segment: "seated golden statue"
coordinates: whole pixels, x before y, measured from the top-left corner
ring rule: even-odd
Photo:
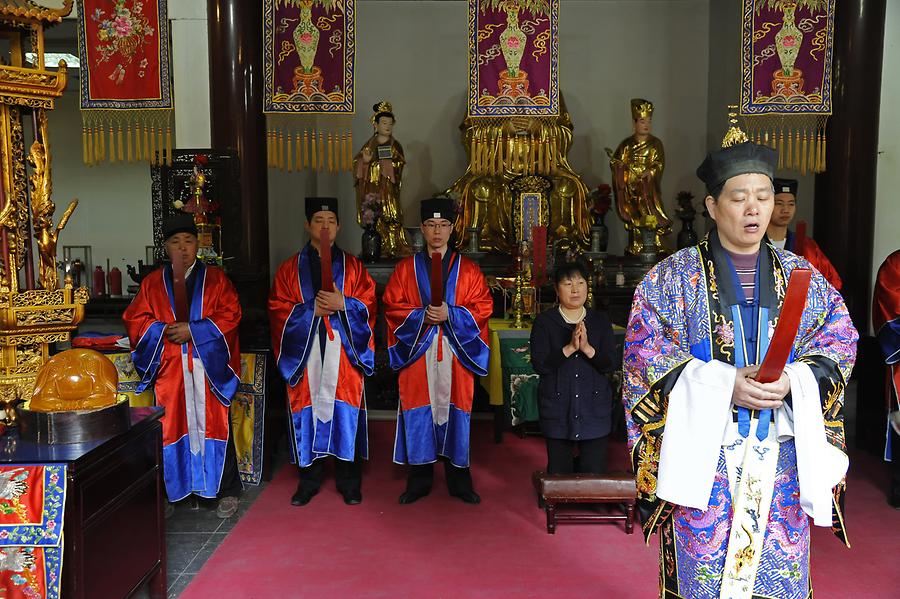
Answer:
[[[639,228],[653,222],[648,216],[655,217],[656,247],[661,247],[660,237],[671,232],[671,221],[665,214],[661,191],[661,180],[665,163],[665,156],[662,142],[651,134],[653,104],[646,100],[638,98],[630,100],[633,125],[633,134],[622,141],[614,152],[608,148],[617,211],[628,233],[626,252],[630,254],[639,254],[642,247]]]
[[[573,140],[573,127],[564,102],[561,98],[559,117],[540,117],[465,118],[460,127],[462,140],[468,159],[467,171],[447,190],[448,195],[459,198],[461,212],[454,225],[459,247],[467,248],[472,229],[479,234],[479,250],[512,253],[516,247],[516,236],[513,231],[512,211],[513,194],[508,184],[518,175],[541,174],[548,176],[553,182],[550,200],[548,239],[564,249],[587,249],[591,223],[587,199],[588,191],[580,176],[568,165],[567,156]]]
[[[117,398],[118,375],[114,364],[102,354],[93,350],[79,348],[67,350],[51,357],[38,373],[29,409],[33,411],[50,412],[99,409],[115,405]]]

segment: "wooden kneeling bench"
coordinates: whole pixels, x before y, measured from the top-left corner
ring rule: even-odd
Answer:
[[[533,476],[533,482],[546,512],[548,534],[555,534],[556,522],[587,522],[624,521],[626,534],[633,534],[636,497],[636,488],[633,474],[623,472],[600,475],[584,474],[549,475],[542,471],[536,471]],[[557,513],[556,506],[565,503],[602,503],[625,504],[625,513],[595,514],[581,514]]]

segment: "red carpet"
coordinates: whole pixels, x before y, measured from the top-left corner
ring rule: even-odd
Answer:
[[[537,508],[529,476],[545,462],[544,442],[538,438],[520,439],[508,434],[501,446],[492,443],[490,422],[476,422],[473,427],[473,477],[483,503],[474,507],[449,497],[438,466],[433,494],[413,505],[401,506],[396,501],[405,486],[404,469],[390,463],[393,423],[370,422],[371,460],[366,466],[363,484],[364,502],[359,506],[345,506],[330,479],[307,507],[293,507],[288,503],[296,485],[296,471],[291,465],[282,469],[183,593],[183,599],[205,599],[218,596],[260,599],[306,597],[570,597],[649,598],[657,596],[657,544],[645,547],[639,534],[625,536],[621,524],[559,525],[555,535],[546,534],[543,512]],[[826,530],[815,530],[813,544],[813,580],[817,599],[856,597],[860,599],[897,597],[900,586],[900,512],[890,509],[884,501],[884,467],[868,456],[855,456],[852,467],[847,515],[853,549],[847,550]]]

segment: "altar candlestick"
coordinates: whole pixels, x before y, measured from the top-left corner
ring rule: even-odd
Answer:
[[[431,305],[435,307],[441,306],[443,302],[442,260],[442,255],[438,252],[433,252],[431,259]]]
[[[334,291],[334,287],[331,262],[331,245],[330,232],[326,229],[322,229],[320,237],[319,250],[321,261],[321,290],[328,292]]]

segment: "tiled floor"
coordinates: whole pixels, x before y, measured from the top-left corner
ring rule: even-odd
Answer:
[[[238,511],[228,519],[223,520],[218,518],[215,513],[216,502],[212,500],[200,500],[197,509],[192,509],[190,500],[185,500],[178,503],[174,515],[166,521],[166,537],[168,598],[173,599],[179,596],[251,505],[260,494],[266,483],[262,483],[259,487],[247,487],[241,496]],[[146,589],[142,589],[134,596],[138,599],[144,599],[150,596]]]
[[[266,483],[262,483],[259,487],[250,487],[244,491],[241,497],[238,511],[228,519],[223,520],[218,518],[215,513],[216,502],[201,500],[197,510],[192,509],[188,501],[177,503],[175,514],[166,522],[168,595],[169,599],[176,598],[186,587],[262,491]]]

